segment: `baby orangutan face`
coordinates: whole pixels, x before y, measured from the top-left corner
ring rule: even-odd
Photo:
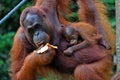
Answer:
[[[63,30],[63,36],[64,36],[66,40],[70,42],[70,45],[74,45],[78,43],[78,34],[76,30],[74,28],[70,27],[65,27]]]

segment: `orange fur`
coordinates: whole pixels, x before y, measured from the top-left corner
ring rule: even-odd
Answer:
[[[112,28],[112,27],[109,22],[106,14],[107,12],[106,8],[103,3],[99,0],[78,0],[78,3],[77,1],[79,8],[78,14],[81,21],[86,22],[91,24],[97,28],[97,27],[101,27],[104,31],[106,35],[106,38],[109,42],[112,47],[112,51],[111,53],[112,55],[115,51],[115,34]],[[69,22],[62,17],[60,13],[58,14],[60,15],[59,18],[60,22],[66,25],[68,25],[71,23]],[[99,30],[100,28],[97,29],[99,33]],[[66,11],[65,11],[66,13],[68,12]]]
[[[20,27],[17,32],[14,38],[14,41],[13,46],[11,50],[12,55],[11,53],[12,62],[11,66],[13,74],[12,75],[13,80],[36,80],[37,76],[37,74],[41,74],[40,75],[48,78],[50,72],[51,72],[56,76],[58,76],[58,74],[61,78],[61,80],[70,80],[71,76],[75,76],[75,80],[110,80],[110,78],[109,74],[111,73],[112,67],[112,60],[111,55],[115,50],[115,36],[113,32],[112,28],[109,23],[105,14],[106,13],[106,9],[104,5],[98,0],[78,0],[78,1],[80,8],[78,12],[82,23],[83,22],[84,22],[91,25],[95,27],[100,34],[101,34],[101,31],[99,31],[99,29],[101,30],[107,35],[103,35],[103,37],[109,41],[111,46],[112,46],[112,50],[107,50],[99,48],[99,47],[97,44],[89,47],[82,50],[77,51],[75,57],[66,57],[62,55],[62,51],[58,51],[58,53],[59,54],[55,55],[55,52],[52,48],[51,52],[45,52],[45,54],[40,55],[34,54],[33,50],[35,50],[35,48],[27,38],[24,31],[23,26]],[[68,13],[70,12],[70,8],[69,10],[68,6],[71,0],[49,0],[51,1],[45,0],[36,0],[36,3],[34,7],[37,9],[41,9],[46,12],[47,16],[47,17],[51,22],[53,29],[57,30],[60,26],[57,26],[56,21],[57,23],[56,15],[55,13],[59,14],[57,15],[58,18],[61,23],[62,24],[66,26],[69,25],[74,25],[78,26],[79,22],[77,23],[73,23],[69,22],[66,20],[64,18],[60,13],[62,10],[64,13]],[[63,47],[58,46],[61,48],[62,48],[68,45],[66,44],[68,43],[64,44],[64,39],[60,42]],[[73,74],[67,73],[65,73],[58,69],[63,69],[63,71],[73,72],[71,73]],[[86,58],[83,58],[86,53],[88,54]],[[97,59],[94,59],[94,57],[96,58],[96,56],[98,57]],[[57,38],[59,38],[59,36],[54,37]],[[48,65],[48,64],[52,62],[52,64]],[[52,20],[52,19],[56,19],[56,20]],[[86,30],[88,29],[86,28],[85,28]],[[42,3],[45,2],[44,4]],[[65,63],[67,64],[62,64]],[[57,8],[56,6],[57,4]],[[72,66],[72,70],[71,68]]]
[[[12,71],[12,79],[15,80],[35,80],[36,78],[37,73],[37,69],[39,66],[43,66],[49,64],[55,55],[55,50],[54,50],[51,48],[49,48],[50,50],[41,54],[40,55],[34,52],[31,51],[35,50],[33,48],[33,46],[29,45],[31,44],[26,41],[26,37],[24,36],[23,35],[23,31],[21,27],[20,27],[18,31],[15,36],[13,46],[11,50],[12,56],[11,55],[12,59],[11,61],[12,61],[11,67]],[[47,54],[48,53],[50,54]]]

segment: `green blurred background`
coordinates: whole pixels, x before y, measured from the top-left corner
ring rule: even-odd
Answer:
[[[0,26],[0,80],[10,80],[9,74],[7,73],[9,73],[10,63],[10,55],[9,53],[12,45],[13,39],[14,36],[19,26],[19,18],[21,13],[25,7],[33,5],[33,1],[31,0],[25,4],[11,16],[10,17],[9,19],[2,24]],[[0,0],[0,19],[1,19],[12,9],[22,0]],[[108,10],[108,14],[109,20],[115,32],[116,28],[115,25],[116,27],[115,13],[115,0],[102,0],[102,2],[106,5]],[[66,18],[71,20],[72,21],[76,21],[78,20],[76,12],[77,10],[78,8],[76,5],[76,3],[72,3],[74,4],[70,5],[70,7],[74,12],[75,10],[75,12],[70,14],[67,16],[66,17]],[[73,0],[75,1],[77,0]]]

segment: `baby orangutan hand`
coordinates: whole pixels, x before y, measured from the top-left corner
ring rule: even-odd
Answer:
[[[68,56],[72,56],[73,54],[73,49],[71,47],[67,48],[66,50],[64,50],[63,54],[64,52],[64,55]]]

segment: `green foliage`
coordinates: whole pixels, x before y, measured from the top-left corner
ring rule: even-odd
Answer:
[[[5,21],[1,26],[0,24],[0,32],[1,34],[5,33],[9,31],[16,31],[18,28],[20,24],[19,25],[19,21],[20,15],[24,8],[25,8],[31,5],[31,3],[32,5],[32,0],[31,1],[31,2],[27,3],[26,3],[12,15],[11,15],[9,19]],[[1,19],[11,10],[22,0],[0,0],[0,19]]]
[[[109,20],[111,24],[115,31],[116,29],[116,25],[115,12],[115,0],[102,0],[105,5],[106,5],[108,10],[108,14]]]
[[[46,78],[39,76],[37,80],[62,80],[62,78],[58,73],[57,75],[51,71],[50,71],[47,78]],[[74,80],[74,77],[71,75],[69,80]]]
[[[9,70],[8,72],[10,64],[9,56],[10,58],[9,53],[12,43],[12,40],[15,33],[16,32],[11,32],[9,33],[3,34],[5,35],[0,34],[0,42],[1,40],[0,47],[0,78],[3,80],[9,80],[9,76],[8,74]]]
[[[12,44],[11,42],[12,42],[13,37],[15,33],[13,32],[8,33],[4,34],[5,35],[0,34],[0,42],[1,40],[0,49],[0,53],[6,53],[7,52],[7,48],[10,49]],[[6,48],[6,51],[2,49],[5,48]]]
[[[66,14],[62,15],[66,18],[66,20],[73,22],[78,22],[79,21],[78,14],[77,12],[79,8],[78,7],[76,1],[76,0],[72,2],[69,6],[72,12],[72,13],[67,14],[66,16]]]
[[[9,53],[12,45],[13,39],[13,37],[16,31],[19,26],[19,19],[20,15],[24,8],[31,5],[31,2],[30,2],[28,3],[27,3],[24,5],[11,16],[10,17],[10,18],[1,25],[0,26],[0,79],[5,80],[10,80],[9,74],[10,62],[10,55]],[[11,10],[22,0],[0,0],[0,19],[1,19]]]

